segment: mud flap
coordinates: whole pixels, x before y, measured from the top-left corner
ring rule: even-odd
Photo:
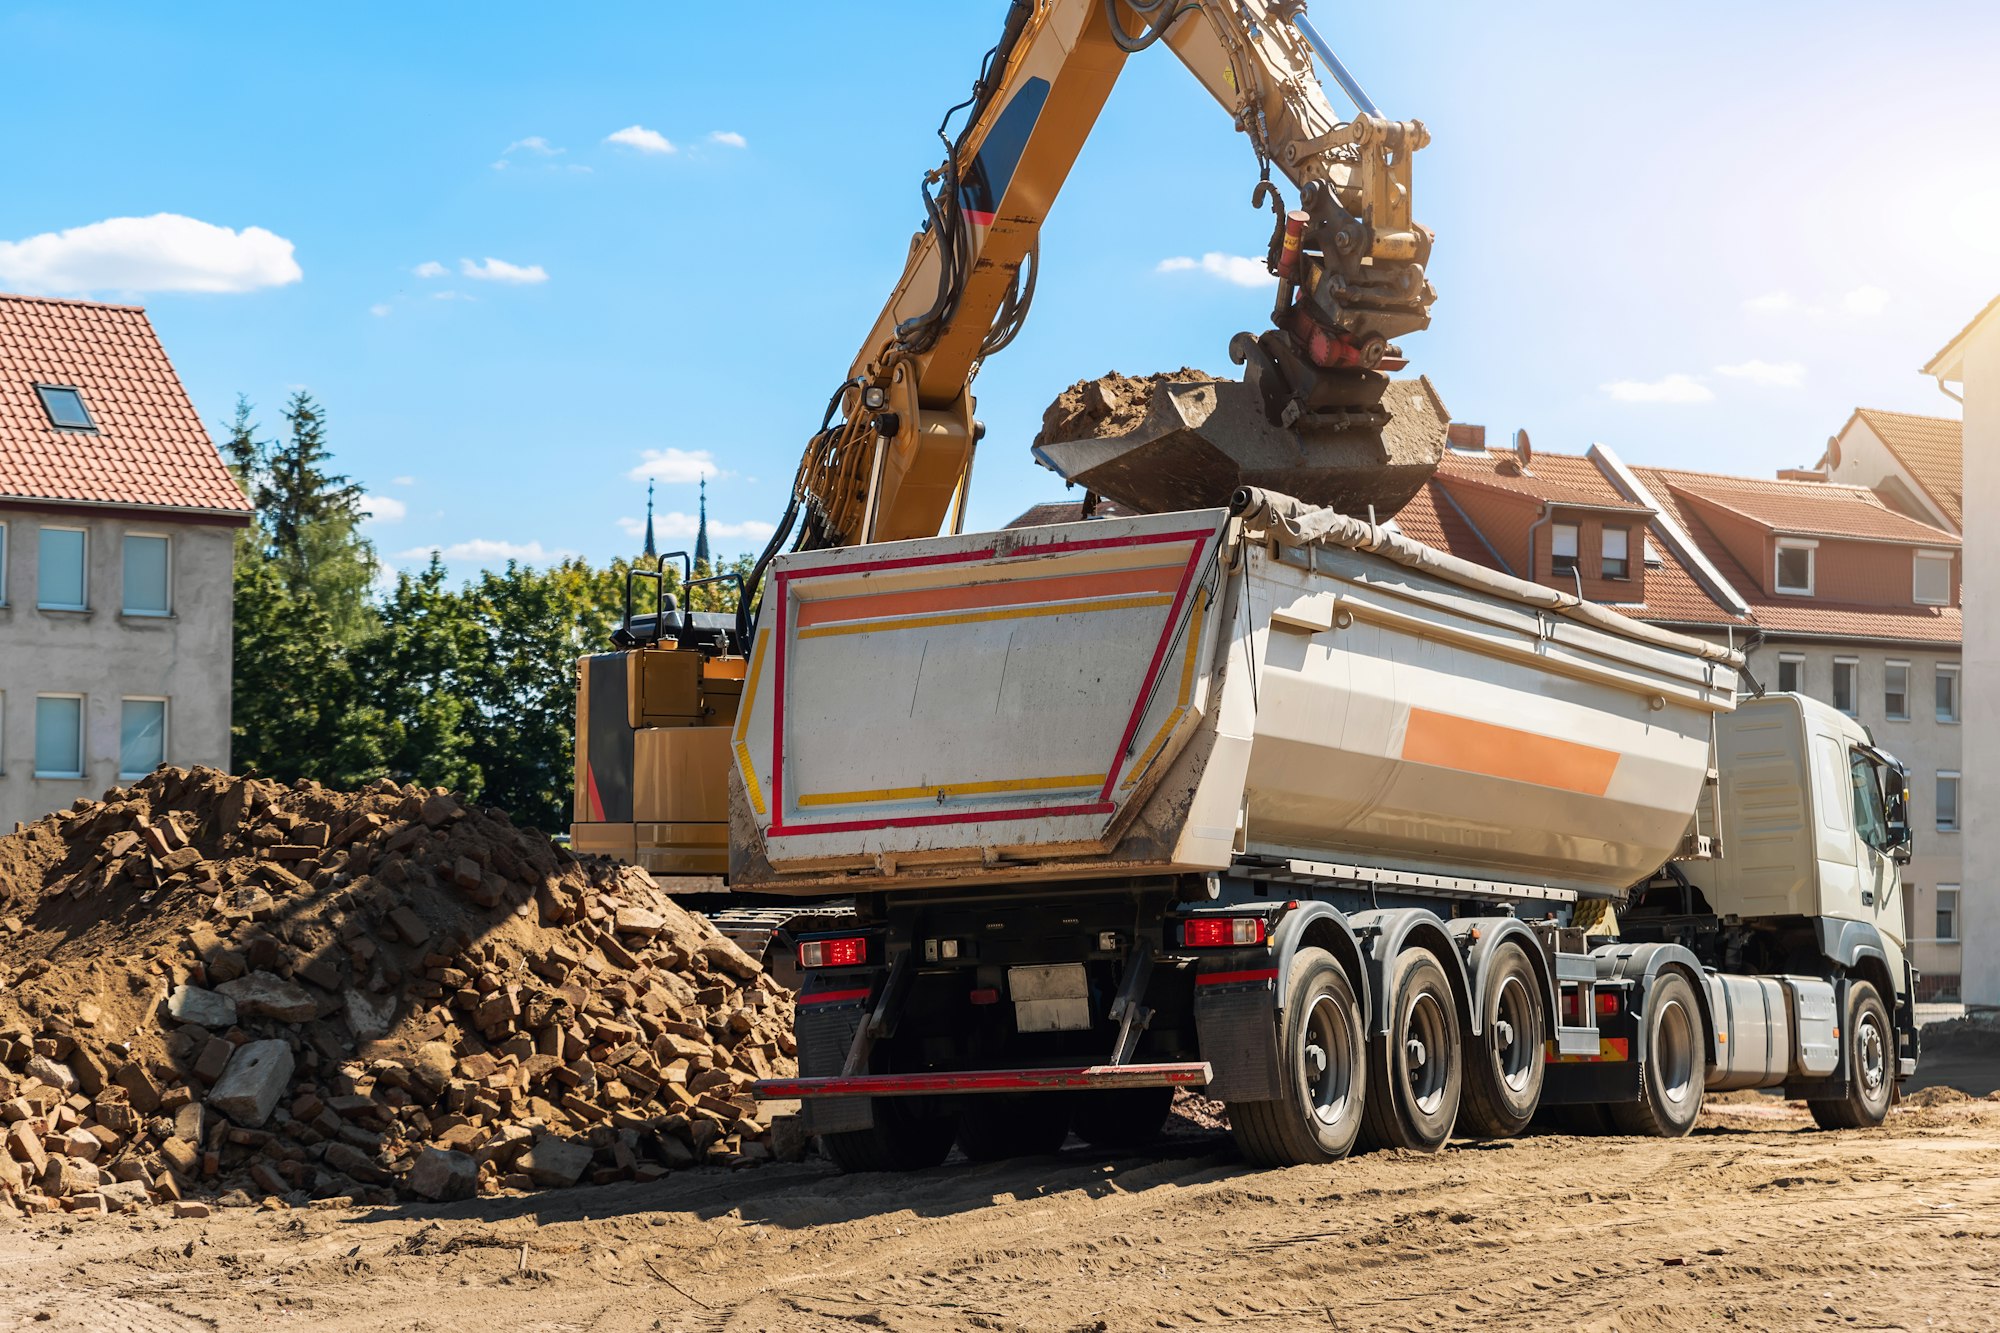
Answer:
[[[845,1059],[867,1010],[864,1002],[799,1005],[794,1026],[800,1077],[833,1077],[842,1073]],[[802,1104],[806,1127],[815,1134],[865,1130],[873,1127],[873,1101],[866,1097],[807,1098]]]
[[[1258,1102],[1275,1100],[1281,1095],[1282,1083],[1276,1002],[1275,968],[1270,975],[1245,983],[1203,984],[1199,977],[1193,1006],[1200,1057],[1212,1066],[1213,1074],[1205,1090],[1206,1095],[1228,1102]]]

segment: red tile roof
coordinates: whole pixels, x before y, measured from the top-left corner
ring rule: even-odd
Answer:
[[[1906,543],[1913,545],[1957,546],[1959,538],[1893,511],[1869,489],[1834,483],[1755,479],[1668,469],[1642,468],[1651,489],[1654,482],[1684,501],[1688,499],[1736,514],[1761,527],[1780,534]]]
[[[141,308],[0,294],[0,498],[157,507],[247,517],[252,507],[228,472]],[[52,424],[35,388],[38,383],[79,388],[97,431],[61,430]]]
[[[1963,427],[1959,420],[1859,408],[1853,414],[1866,424],[1912,475],[1937,508],[1962,530]]]
[[[1535,453],[1524,470],[1511,450],[1488,451],[1485,456],[1448,451],[1439,471],[1449,482],[1481,485],[1558,505],[1577,505],[1639,513],[1651,512],[1623,497],[1585,456]]]
[[[1489,568],[1502,569],[1496,554],[1462,512],[1453,503],[1434,480],[1428,484],[1394,518],[1395,526],[1406,535],[1426,545]]]
[[[1670,513],[1720,575],[1749,606],[1756,626],[1781,636],[1916,642],[1959,643],[1963,636],[1963,615],[1959,607],[1898,606],[1890,607],[1837,603],[1823,597],[1779,597],[1764,593],[1761,580],[1746,570],[1707,524],[1696,504],[1688,501],[1687,479],[1752,486],[1766,484],[1744,479],[1637,466],[1633,471]],[[1853,488],[1810,482],[1771,482],[1769,486],[1805,488],[1828,493],[1850,492]],[[1920,544],[1953,546],[1957,539],[1919,524],[1911,524],[1932,536]],[[1657,571],[1647,571],[1649,595]],[[1828,502],[1840,507],[1851,502],[1837,498]]]
[[[1085,521],[1082,501],[1039,503],[1031,506],[1005,525],[1003,530],[1054,525]],[[1101,498],[1092,517],[1107,518],[1134,515],[1140,511],[1126,508],[1114,501]]]

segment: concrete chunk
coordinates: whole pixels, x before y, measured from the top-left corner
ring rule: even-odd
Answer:
[[[317,1015],[317,1001],[302,985],[267,972],[257,971],[216,988],[225,996],[234,1001],[239,1015],[246,1018],[267,1017],[286,1022],[308,1022]]]
[[[420,1155],[410,1172],[406,1183],[409,1190],[425,1198],[439,1202],[450,1202],[472,1197],[476,1190],[479,1169],[474,1158],[466,1153],[428,1147]]]
[[[208,1106],[244,1126],[253,1128],[264,1125],[279,1100],[293,1072],[294,1059],[287,1043],[275,1039],[247,1043],[238,1049],[207,1099]]]
[[[589,1146],[548,1136],[541,1139],[521,1158],[520,1166],[536,1184],[546,1187],[564,1187],[574,1185],[591,1163],[593,1152]]]
[[[227,995],[194,986],[182,985],[174,989],[168,999],[169,1015],[178,1023],[195,1024],[213,1031],[226,1030],[237,1022],[237,1007],[235,1001]]]

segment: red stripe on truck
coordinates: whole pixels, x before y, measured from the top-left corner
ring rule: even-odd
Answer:
[[[1209,985],[1240,984],[1275,980],[1279,970],[1273,968],[1201,974],[1196,977],[1196,985]]]
[[[802,1005],[830,1003],[859,1000],[865,1000],[871,993],[871,988],[864,988],[816,992],[797,996],[796,1003]]]

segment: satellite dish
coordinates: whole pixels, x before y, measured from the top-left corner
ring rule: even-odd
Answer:
[[[1512,434],[1513,452],[1524,470],[1530,466],[1532,459],[1532,449],[1528,432],[1523,428],[1519,428]]]

